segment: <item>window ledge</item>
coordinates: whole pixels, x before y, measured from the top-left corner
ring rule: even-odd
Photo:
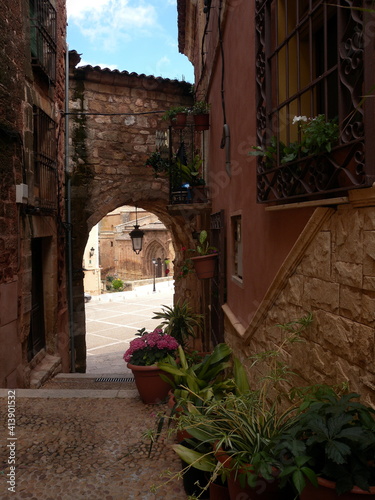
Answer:
[[[233,282],[240,286],[242,288],[244,287],[243,283],[243,279],[235,275],[232,275],[231,277]]]
[[[314,207],[321,206],[319,207],[325,206],[345,204],[349,203],[348,197],[336,197],[338,198],[324,199],[314,200],[310,201],[286,204],[270,206],[265,208],[266,211],[278,211],[291,209],[304,208]]]

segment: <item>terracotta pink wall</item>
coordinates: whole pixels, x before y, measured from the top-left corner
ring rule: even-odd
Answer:
[[[225,170],[225,152],[220,146],[223,130],[223,117],[221,97],[221,87],[222,65],[220,55],[214,66],[207,100],[211,103],[211,127],[209,133],[209,179],[213,205],[212,212],[225,211],[227,239],[227,268],[228,304],[241,323],[246,327],[278,270],[303,228],[312,212],[312,209],[301,209],[273,212],[266,212],[266,205],[256,204],[256,158],[248,155],[252,145],[256,144],[255,56],[254,39],[254,2],[239,2],[237,6],[229,9],[223,33],[225,61],[224,94],[227,122],[230,126],[232,178],[228,177]],[[232,214],[242,214],[243,262],[243,284],[232,281],[231,218]]]

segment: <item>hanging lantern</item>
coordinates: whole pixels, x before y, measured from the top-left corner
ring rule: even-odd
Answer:
[[[138,255],[142,249],[143,239],[144,233],[143,231],[139,229],[139,226],[137,222],[137,207],[135,207],[136,209],[136,223],[133,230],[129,233],[130,237],[132,241],[132,247],[134,252]]]

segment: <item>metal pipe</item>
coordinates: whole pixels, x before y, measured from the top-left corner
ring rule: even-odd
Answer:
[[[71,365],[70,370],[73,374],[75,371],[75,359],[74,336],[73,307],[73,276],[72,253],[72,237],[71,214],[71,183],[69,170],[69,47],[66,43],[65,74],[65,169],[66,191],[66,252],[67,274],[68,309],[69,321],[70,348],[71,352]]]

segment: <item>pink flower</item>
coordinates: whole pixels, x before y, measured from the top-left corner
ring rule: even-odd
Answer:
[[[159,360],[160,358],[160,354],[164,357],[168,354],[170,354],[177,349],[179,345],[175,338],[164,333],[162,329],[158,328],[153,331],[145,334],[138,338],[134,339],[130,342],[128,350],[124,353],[123,358],[125,362],[132,362],[134,353],[138,360],[139,364],[147,363],[147,356],[153,354],[159,353]]]

